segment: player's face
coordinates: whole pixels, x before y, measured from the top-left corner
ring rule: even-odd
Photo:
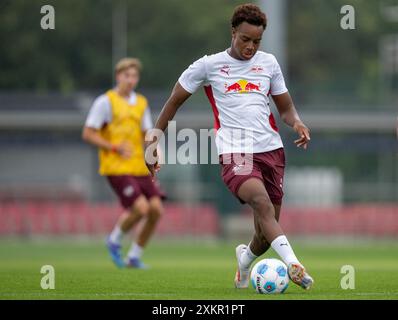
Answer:
[[[244,60],[248,60],[252,58],[255,54],[259,48],[262,37],[264,30],[263,26],[252,25],[246,22],[242,22],[238,27],[232,29],[232,42],[231,47],[232,53],[237,59]]]
[[[136,68],[132,67],[120,72],[116,75],[116,78],[117,86],[124,91],[128,92],[133,90],[137,86],[139,79],[139,72]]]

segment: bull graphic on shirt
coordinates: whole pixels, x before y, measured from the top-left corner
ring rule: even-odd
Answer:
[[[226,82],[225,87],[225,93],[246,93],[255,91],[260,92],[261,92],[261,87],[260,83],[256,84],[243,79],[240,80],[230,85],[229,86]]]

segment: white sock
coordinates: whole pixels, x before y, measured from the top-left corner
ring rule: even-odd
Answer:
[[[240,266],[244,269],[249,269],[252,263],[258,256],[254,255],[250,248],[250,244],[249,243],[246,250],[244,250],[239,258],[239,262]]]
[[[299,262],[292,249],[285,235],[281,235],[276,238],[272,241],[271,246],[281,258],[285,263],[287,266],[291,263],[299,263]]]
[[[122,236],[123,236],[123,232],[120,227],[119,225],[115,225],[115,226],[109,237],[110,241],[115,244],[120,244]]]
[[[142,255],[143,251],[143,247],[142,247],[135,243],[133,243],[131,247],[129,252],[128,253],[128,257],[131,258],[136,258],[140,259]]]

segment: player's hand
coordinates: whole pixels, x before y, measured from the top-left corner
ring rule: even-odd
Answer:
[[[114,146],[115,151],[123,158],[126,159],[130,158],[132,154],[132,150],[130,144],[126,143],[121,143],[121,144]]]
[[[157,144],[154,144],[155,148],[151,153],[149,148],[147,147],[152,143],[146,143],[145,148],[145,162],[147,167],[150,172],[152,177],[154,177],[156,173],[160,170],[159,159],[158,151],[156,145]]]
[[[308,144],[310,140],[310,133],[309,129],[305,126],[303,122],[299,121],[297,121],[294,125],[293,127],[294,131],[298,133],[299,137],[299,139],[295,140],[294,143],[295,143],[297,147],[302,147],[305,149],[307,149]]]
[[[150,171],[152,177],[155,177],[156,173],[160,170],[160,166],[158,162],[154,163],[156,164],[150,164],[146,163],[147,166],[149,171]]]
[[[156,173],[160,170],[159,159],[159,157],[156,150],[152,156],[155,158],[149,163],[146,158],[145,161],[147,167],[150,172],[152,177],[155,177]],[[153,161],[154,159],[154,163]]]
[[[160,169],[159,159],[161,155],[161,150],[158,145],[161,135],[163,135],[163,132],[157,129],[152,129],[147,132],[145,136],[144,151],[145,149],[145,163],[153,178]]]

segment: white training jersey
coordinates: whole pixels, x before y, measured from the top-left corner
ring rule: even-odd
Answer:
[[[207,95],[213,110],[215,121],[215,128],[217,132],[215,141],[217,146],[218,154],[233,153],[257,153],[271,151],[283,147],[281,139],[269,106],[269,95],[280,95],[288,91],[279,65],[275,57],[271,54],[259,51],[249,60],[238,60],[230,56],[226,50],[213,55],[203,57],[196,61],[185,70],[178,80],[182,87],[190,93],[194,93],[199,87],[204,86]]]
[[[112,122],[112,110],[110,101],[107,95],[103,94],[98,97],[94,102],[88,114],[85,124],[85,126],[96,129],[100,129],[106,124]],[[141,121],[141,129],[144,131],[151,129],[153,126],[149,107],[148,106],[144,112],[143,117]],[[128,102],[133,106],[136,104],[136,92],[131,92]]]

